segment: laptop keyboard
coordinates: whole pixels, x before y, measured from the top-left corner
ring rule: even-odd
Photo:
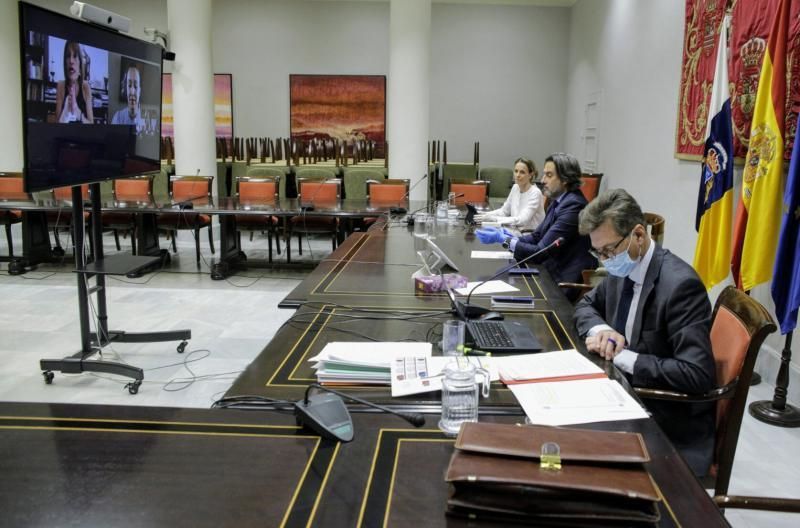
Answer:
[[[496,321],[474,321],[470,326],[470,332],[473,333],[473,338],[476,344],[481,347],[489,347],[504,348],[513,347],[513,342],[510,335],[507,332],[502,322]]]

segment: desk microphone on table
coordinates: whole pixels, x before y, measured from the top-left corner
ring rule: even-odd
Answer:
[[[480,307],[473,307],[469,304],[472,293],[481,286],[514,268],[530,260],[547,252],[552,249],[560,246],[566,240],[562,237],[559,237],[543,248],[522,259],[502,268],[490,277],[480,282],[470,290],[463,305],[463,313],[468,314],[473,313],[486,312],[486,310]]]
[[[408,190],[400,199],[398,202],[401,202],[409,197],[412,190],[416,188],[420,183],[428,177],[428,173],[425,173],[422,178],[413,184]],[[396,214],[394,215],[404,214],[408,211],[405,207],[397,206],[389,209],[390,214]]]
[[[353,440],[354,434],[352,420],[342,398],[348,399],[379,410],[402,418],[414,426],[419,427],[425,425],[425,417],[421,414],[416,413],[412,414],[402,413],[380,405],[322,386],[317,383],[312,383],[307,388],[303,399],[295,403],[295,415],[298,424],[306,426],[324,438],[342,442],[349,442]],[[309,395],[312,388],[331,394],[318,393]]]

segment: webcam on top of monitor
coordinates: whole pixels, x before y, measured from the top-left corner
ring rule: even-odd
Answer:
[[[128,33],[130,31],[131,19],[118,14],[84,2],[74,1],[70,8],[70,13],[75,16],[89,22],[110,28],[120,32]]]

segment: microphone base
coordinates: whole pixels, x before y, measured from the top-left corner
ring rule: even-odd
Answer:
[[[354,431],[352,421],[346,406],[341,398],[334,394],[326,392],[319,392],[309,396],[307,404],[303,399],[295,403],[295,414],[297,423],[307,427],[324,438],[342,442],[351,442],[354,436]]]
[[[466,319],[477,319],[481,316],[488,313],[492,311],[492,310],[478,306],[464,303],[460,303],[461,310],[463,314]]]

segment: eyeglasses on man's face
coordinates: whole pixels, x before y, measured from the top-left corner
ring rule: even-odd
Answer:
[[[616,251],[620,244],[631,235],[628,235],[623,237],[618,241],[611,247],[607,245],[601,249],[591,248],[587,251],[595,258],[599,260],[606,260],[616,256]]]

